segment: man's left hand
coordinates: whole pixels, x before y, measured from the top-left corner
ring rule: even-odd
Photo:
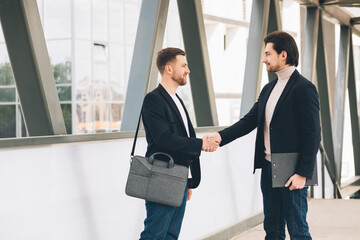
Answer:
[[[301,176],[297,174],[294,174],[287,182],[285,185],[285,187],[287,187],[291,184],[290,188],[288,189],[291,191],[295,189],[300,189],[304,188],[306,181],[306,177]]]
[[[192,190],[190,189],[188,189],[187,200],[188,202],[191,198],[192,194]]]

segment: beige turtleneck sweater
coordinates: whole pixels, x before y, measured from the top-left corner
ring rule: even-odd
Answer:
[[[265,160],[271,161],[270,135],[269,128],[272,117],[277,103],[290,77],[295,70],[297,68],[294,66],[290,66],[286,68],[277,72],[276,73],[278,77],[278,80],[271,93],[266,104],[265,113],[264,132],[265,154]]]

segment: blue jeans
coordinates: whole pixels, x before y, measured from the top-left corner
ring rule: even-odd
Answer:
[[[309,228],[306,219],[307,209],[308,211],[307,202],[308,187],[302,188],[304,189],[290,191],[289,188],[281,187],[283,188],[272,188],[272,178],[271,163],[265,159],[265,164],[262,170],[261,179],[261,188],[263,196],[264,218],[264,229],[266,233],[265,240],[285,240],[285,225],[286,223],[291,240],[312,240],[311,236],[309,232]]]
[[[157,203],[146,201],[145,205],[146,205],[147,216],[144,222],[145,227],[143,231],[140,236],[140,240],[169,240],[178,239],[180,232],[181,226],[185,211],[187,195],[187,187],[186,187],[183,199],[182,205],[179,207],[174,207]]]

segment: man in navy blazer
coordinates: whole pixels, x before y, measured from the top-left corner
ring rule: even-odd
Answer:
[[[264,40],[266,45],[263,60],[268,72],[275,72],[278,78],[264,86],[257,101],[248,113],[241,119],[231,126],[210,136],[220,143],[220,147],[236,139],[249,133],[257,127],[255,148],[254,169],[262,168],[261,187],[263,195],[264,219],[264,228],[266,232],[266,240],[285,239],[285,224],[287,224],[289,234],[292,240],[298,240],[311,239],[306,219],[307,209],[307,193],[308,189],[305,185],[306,179],[311,179],[321,138],[320,127],[318,92],[313,84],[299,73],[296,69],[299,56],[295,41],[287,32],[277,31],[268,35]],[[293,153],[300,153],[295,173],[282,188],[272,188],[271,153]]]
[[[146,95],[143,103],[142,116],[148,145],[146,155],[148,157],[157,152],[164,152],[172,156],[176,164],[179,164],[190,167],[192,178],[189,179],[184,195],[182,205],[178,207],[167,206],[162,204],[146,201],[146,206],[147,216],[144,222],[144,230],[141,234],[140,239],[178,239],[185,210],[186,201],[191,199],[192,189],[197,187],[200,182],[200,167],[199,158],[201,150],[208,151],[215,151],[219,143],[208,141],[196,137],[195,132],[184,104],[180,97],[176,93],[177,87],[187,84],[187,76],[190,72],[187,62],[185,52],[177,48],[166,48],[158,52],[156,65],[161,75],[161,82],[158,87]],[[169,114],[169,108],[173,117],[173,123]]]

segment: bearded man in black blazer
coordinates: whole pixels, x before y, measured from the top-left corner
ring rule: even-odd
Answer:
[[[158,52],[157,57],[157,67],[161,75],[161,82],[158,87],[146,95],[143,103],[142,116],[148,145],[146,155],[148,157],[157,152],[163,152],[171,155],[175,163],[190,167],[192,178],[189,179],[184,195],[182,205],[178,207],[167,206],[162,204],[146,201],[146,206],[147,216],[144,222],[144,230],[141,234],[140,239],[178,239],[185,210],[187,200],[190,200],[192,193],[192,189],[197,187],[200,182],[200,167],[199,158],[201,150],[208,151],[215,151],[218,146],[218,143],[207,141],[196,137],[195,132],[184,104],[180,97],[176,93],[177,87],[187,84],[187,76],[190,72],[187,62],[185,52],[177,48],[166,48]],[[170,109],[174,122],[172,122],[168,110]]]
[[[263,60],[268,72],[275,72],[278,78],[264,86],[257,101],[248,113],[241,119],[231,126],[208,137],[220,142],[220,147],[236,139],[249,133],[257,127],[255,148],[254,169],[261,168],[261,188],[263,195],[264,221],[264,228],[266,232],[266,240],[274,240],[285,239],[285,224],[287,225],[289,234],[292,240],[303,240],[311,239],[306,219],[307,209],[307,195],[308,189],[305,185],[306,179],[311,179],[321,138],[320,127],[318,92],[313,84],[299,73],[296,69],[299,56],[297,46],[292,36],[285,32],[277,31],[268,35],[264,40],[266,45]],[[300,153],[295,173],[282,188],[272,188],[271,153]]]

